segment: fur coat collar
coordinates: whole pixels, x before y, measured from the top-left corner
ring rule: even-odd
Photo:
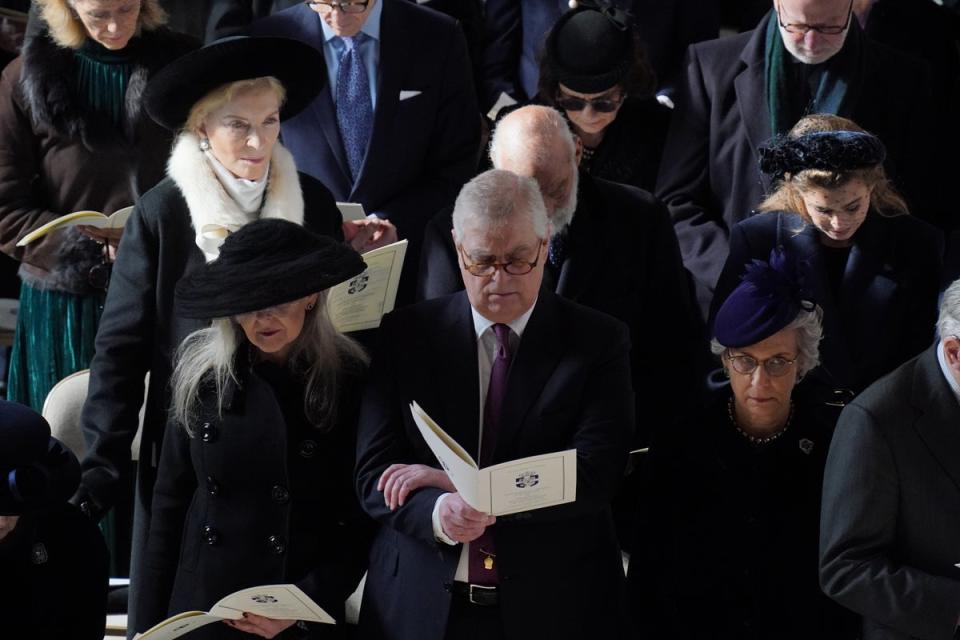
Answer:
[[[227,234],[236,230],[252,220],[228,194],[217,177],[212,166],[199,148],[199,139],[196,134],[185,132],[178,137],[168,163],[167,172],[185,198],[198,245],[209,262],[219,254],[219,248]],[[293,156],[277,141],[272,152],[268,180],[259,217],[284,219],[303,225],[304,201]]]

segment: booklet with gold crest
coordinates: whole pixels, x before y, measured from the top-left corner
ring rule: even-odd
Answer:
[[[447,434],[415,401],[410,406],[413,418],[426,442],[464,500],[472,507],[489,515],[499,516],[569,503],[576,500],[577,461],[575,449],[523,458],[487,467],[481,469],[463,447]]]
[[[343,333],[375,328],[379,327],[383,315],[393,310],[408,241],[402,240],[366,253],[362,256],[368,268],[360,274],[330,289],[327,300],[327,309],[334,326]]]
[[[284,585],[267,585],[240,590],[223,598],[214,605],[209,612],[191,611],[181,613],[167,619],[141,634],[134,636],[134,640],[172,640],[199,628],[215,622],[240,619],[245,612],[275,619],[290,620],[299,620],[322,623],[333,624],[337,622],[299,588],[291,584]]]
[[[97,211],[83,210],[64,215],[49,222],[26,234],[18,241],[16,246],[23,247],[45,236],[52,231],[73,226],[84,225],[109,229],[122,229],[133,210],[134,206],[127,206],[116,211],[109,216]]]

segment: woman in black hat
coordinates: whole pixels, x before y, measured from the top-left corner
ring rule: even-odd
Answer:
[[[669,120],[669,110],[655,100],[656,76],[645,55],[638,34],[622,11],[610,8],[597,8],[585,5],[562,15],[547,36],[541,59],[538,100],[565,113],[574,132],[583,144],[581,167],[593,176],[653,191]]]
[[[773,192],[758,206],[759,213],[737,224],[730,233],[730,253],[715,290],[713,308],[717,309],[735,286],[750,259],[761,259],[777,246],[787,247],[810,267],[809,288],[824,310],[825,335],[820,366],[804,384],[818,389],[825,401],[841,406],[874,381],[928,347],[933,339],[942,269],[943,239],[940,231],[909,215],[907,205],[887,177],[883,165],[887,153],[882,142],[848,119],[828,114],[815,114],[801,118],[788,135],[760,149],[761,169],[773,179]]]
[[[80,474],[79,464],[72,452],[50,435],[50,427],[38,413],[23,405],[0,400],[0,559],[0,624],[4,637],[15,638],[100,640],[104,637],[108,575],[107,551],[99,529],[67,501],[78,485]]]
[[[221,598],[243,587],[294,582],[341,623],[346,599],[355,588],[365,568],[370,522],[359,509],[353,488],[354,432],[359,402],[359,385],[367,360],[357,344],[334,329],[325,311],[326,288],[359,274],[366,267],[358,253],[338,242],[309,232],[288,221],[269,219],[250,223],[225,239],[218,258],[184,278],[176,287],[177,309],[186,317],[213,321],[210,326],[192,333],[180,347],[171,384],[172,404],[154,495],[151,524],[141,569],[133,577],[133,605],[137,632],[184,610],[206,610]],[[236,629],[269,637],[293,623],[249,616],[230,625]],[[241,635],[221,624],[196,632],[199,638],[233,638]],[[322,625],[306,637],[339,637],[343,627]]]
[[[651,445],[645,513],[628,575],[633,607],[637,607],[638,638],[689,639],[793,640],[856,638],[850,614],[821,594],[818,581],[818,533],[822,476],[833,428],[830,416],[795,392],[797,382],[818,363],[821,334],[821,310],[804,296],[798,264],[786,253],[772,253],[766,262],[755,260],[748,268],[743,280],[718,311],[712,345],[730,381],[711,402],[676,429],[662,430]]]

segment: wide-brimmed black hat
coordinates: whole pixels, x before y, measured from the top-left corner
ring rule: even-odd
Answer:
[[[65,501],[73,495],[80,483],[80,466],[76,457],[63,443],[52,437],[49,425],[42,416],[30,408],[13,402],[0,400],[0,515],[22,515],[35,512]]]
[[[804,289],[803,266],[790,254],[781,248],[775,248],[770,255],[769,261],[753,260],[747,267],[741,282],[725,300],[719,310],[714,321],[714,334],[719,344],[729,348],[743,348],[760,342],[788,326],[803,311],[812,311],[816,305]]]
[[[282,120],[297,114],[309,104],[324,86],[327,76],[324,58],[321,52],[306,44],[292,39],[273,37],[232,37],[222,39],[187,54],[172,62],[152,77],[145,91],[144,100],[146,111],[156,122],[169,129],[176,130],[184,125],[193,106],[213,89],[230,82],[267,76],[274,76],[285,88],[286,96],[280,115]]]
[[[362,272],[367,267],[360,255],[350,247],[331,238],[318,235],[297,224],[282,219],[261,219],[245,225],[227,237],[220,249],[219,257],[177,282],[175,290],[176,313],[182,317],[198,319],[223,318],[259,310],[296,300],[326,289]]]
[[[544,59],[553,77],[571,90],[583,93],[597,93],[605,91],[624,80],[634,64],[635,57],[633,36],[626,13],[616,8],[590,6],[585,4],[562,15],[548,34],[544,51]]]

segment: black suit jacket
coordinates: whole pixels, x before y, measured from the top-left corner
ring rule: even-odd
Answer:
[[[825,592],[842,604],[864,616],[862,640],[953,639],[960,611],[960,534],[960,405],[939,368],[936,347],[932,347],[873,385],[842,412],[826,463],[820,534],[820,581]]]
[[[820,366],[811,373],[812,378],[829,386],[859,392],[929,346],[934,335],[944,242],[940,231],[911,216],[884,217],[871,210],[860,229],[854,235],[839,291],[834,293],[826,263],[827,250],[820,241],[820,232],[794,214],[783,212],[759,214],[737,224],[731,232],[730,253],[718,282],[711,310],[711,321],[726,298],[739,284],[747,263],[754,259],[767,261],[773,248],[781,245],[804,264],[806,292],[823,308],[824,338],[820,345]]]
[[[499,518],[494,526],[501,580],[500,609],[507,637],[583,638],[594,632],[596,637],[613,638],[621,632],[623,571],[608,504],[623,473],[633,421],[633,400],[630,386],[627,330],[619,321],[542,291],[511,365],[501,429],[491,464],[571,448],[577,448],[577,500],[573,503]],[[445,545],[434,540],[431,515],[440,490],[426,487],[414,493],[401,508],[389,512],[376,485],[383,471],[392,463],[417,463],[439,466],[411,418],[408,403],[415,400],[476,458],[479,422],[477,349],[470,305],[464,292],[404,308],[386,316],[380,329],[382,344],[375,356],[363,399],[358,436],[357,487],[364,509],[382,525],[372,548],[360,620],[362,638],[442,640],[450,608],[450,591],[461,547]]]
[[[706,312],[729,248],[729,232],[735,223],[751,215],[769,187],[759,170],[757,147],[771,138],[765,87],[764,36],[769,16],[753,31],[691,46],[687,54],[685,78],[678,87],[674,111],[657,182],[657,194],[670,209],[686,268],[694,275],[701,308]],[[938,168],[930,160],[934,136],[929,134],[933,111],[927,65],[863,37],[864,75],[861,94],[852,119],[865,129],[879,136],[887,147],[887,170],[910,201],[913,214],[936,221],[940,215],[935,202],[940,184],[934,176]]]
[[[651,195],[639,189],[591,177],[581,172],[577,208],[568,231],[567,256],[552,287],[546,278],[543,286],[566,298],[616,317],[629,326],[631,337],[631,367],[636,395],[638,426],[635,445],[645,447],[650,433],[676,419],[676,407],[694,398],[712,361],[708,354],[703,327],[693,303],[689,284],[681,263],[677,243],[664,206]],[[432,219],[425,236],[418,291],[421,299],[441,296],[464,289],[456,250],[450,231],[452,223],[449,211]]]

